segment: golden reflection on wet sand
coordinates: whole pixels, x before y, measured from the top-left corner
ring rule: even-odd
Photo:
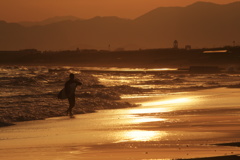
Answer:
[[[167,136],[167,132],[163,131],[153,131],[137,130],[129,130],[131,131],[127,131],[122,133],[122,138],[123,136],[122,140],[115,142],[118,143],[132,141],[139,141],[143,142],[150,141],[155,141],[160,139],[166,136]]]
[[[142,115],[140,114],[158,113],[165,112],[169,112],[173,110],[173,108],[166,107],[165,105],[173,104],[176,105],[180,104],[182,105],[194,101],[190,98],[184,97],[185,98],[180,98],[168,100],[161,100],[143,103],[142,102],[142,107],[136,109],[132,109],[128,111],[129,116],[128,116],[131,120],[127,123],[137,123],[156,122],[165,121],[168,119],[160,118],[159,118],[152,116],[151,117]],[[137,130],[128,130],[130,131],[123,132],[121,136],[123,140],[121,140],[116,143],[122,142],[131,141],[154,141],[164,138],[162,137],[167,137],[169,133],[168,133],[164,131],[157,131]]]
[[[134,109],[130,110],[130,114],[146,114],[155,113],[168,112],[173,111],[173,108],[166,107],[165,105],[169,105],[174,104],[174,106],[182,105],[188,103],[193,102],[193,99],[189,98],[176,98],[178,99],[164,100],[166,101],[162,100],[154,101],[149,102],[141,103],[142,107],[137,109]]]
[[[166,119],[161,118],[147,117],[139,117],[135,119],[134,118],[133,122],[140,123],[152,122],[165,121]]]
[[[191,101],[191,99],[189,98],[177,98],[179,99],[174,99],[163,101],[156,101],[143,103],[142,106],[157,106],[161,105],[174,104],[187,103]]]
[[[141,109],[136,109],[130,110],[130,113],[133,114],[144,114],[155,113],[166,112],[170,111],[166,108],[139,108]]]

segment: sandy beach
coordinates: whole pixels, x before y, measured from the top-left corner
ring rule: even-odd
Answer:
[[[136,160],[169,159],[185,159],[209,157],[214,157],[217,159],[230,159],[239,159],[240,151],[238,147],[240,140],[240,110],[239,106],[240,102],[240,89],[218,88],[189,92],[175,93],[166,95],[141,98],[137,97],[133,97],[127,100],[134,103],[138,102],[142,106],[131,108],[108,110],[100,110],[95,113],[76,115],[75,118],[63,117],[50,118],[45,120],[41,120],[25,122],[19,122],[12,126],[0,128],[0,159],[7,160],[21,160],[25,159],[42,160],[48,159],[55,160],[64,160],[87,159],[91,160],[104,159],[132,159]],[[228,145],[216,145],[227,143]],[[229,143],[234,145],[229,147]]]

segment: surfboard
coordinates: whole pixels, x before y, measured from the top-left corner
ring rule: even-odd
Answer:
[[[65,88],[63,88],[58,94],[58,99],[67,99],[67,94],[66,96]]]

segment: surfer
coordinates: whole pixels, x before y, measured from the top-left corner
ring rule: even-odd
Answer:
[[[65,84],[65,92],[69,102],[69,107],[67,111],[67,114],[71,116],[73,116],[72,111],[72,109],[75,105],[75,92],[76,88],[78,85],[82,85],[82,84],[79,80],[75,79],[75,75],[71,73],[69,77],[70,78]]]

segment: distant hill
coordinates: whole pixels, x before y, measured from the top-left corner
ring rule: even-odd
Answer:
[[[186,44],[190,44],[194,47],[213,47],[225,45],[232,45],[232,42],[235,41],[240,45],[240,31],[239,29],[240,25],[240,21],[237,19],[240,19],[240,2],[237,2],[225,5],[219,5],[211,3],[203,2],[198,2],[186,7],[161,7],[154,10],[136,19],[135,22],[138,26],[142,26],[138,29],[150,40],[162,46],[168,46],[175,39],[177,39],[182,47]]]
[[[81,19],[73,16],[56,16],[58,17],[49,18],[45,20],[37,22],[30,22],[32,21],[24,22],[19,22],[20,25],[28,27],[40,25],[41,26],[47,25],[49,24],[56,23],[64,21],[72,21],[79,20]]]
[[[206,2],[198,2],[186,7],[161,7],[151,11],[133,20],[119,18],[117,17],[96,17],[88,20],[54,18],[41,23],[28,25],[18,24],[0,22],[0,50],[13,50],[31,48],[35,48],[41,50],[57,50],[74,49],[78,48],[83,49],[100,49],[105,50],[109,49],[109,44],[111,49],[123,48],[128,49],[162,48],[171,47],[174,40],[178,40],[179,46],[183,48],[187,44],[192,45],[193,48],[208,47],[215,47],[227,45],[232,45],[235,40],[236,45],[240,45],[240,11],[240,2],[237,2],[224,5],[220,5]]]

